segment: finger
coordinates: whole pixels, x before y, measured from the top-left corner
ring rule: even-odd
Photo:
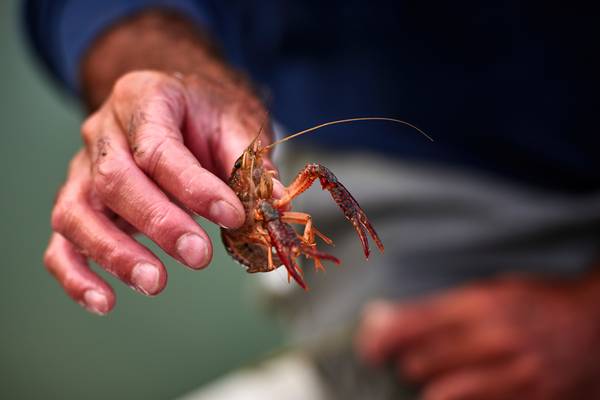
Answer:
[[[261,148],[270,143],[273,136],[270,121],[263,119],[259,119],[253,116],[250,118],[242,113],[230,113],[224,115],[220,121],[221,124],[220,131],[229,133],[226,138],[222,135],[213,139],[215,151],[218,155],[217,160],[217,165],[218,169],[223,171],[223,179],[228,178],[234,164],[252,142],[259,134],[258,141]],[[261,154],[264,167],[268,170],[273,171],[278,177],[278,170],[270,158],[270,152],[265,152]],[[263,113],[257,110],[258,114]]]
[[[263,165],[266,170],[271,171],[275,179],[279,177],[279,172],[277,168],[273,162],[269,159],[267,155],[265,155],[263,159]]]
[[[152,91],[147,91],[138,98],[133,109],[130,104],[125,105],[117,104],[113,107],[121,129],[126,129],[130,147],[136,164],[162,188],[190,210],[224,227],[230,228],[240,226],[244,220],[244,209],[237,196],[223,181],[203,167],[198,160],[189,150],[184,143],[180,128],[185,108],[184,96],[166,96],[164,88],[159,87]]]
[[[102,136],[98,138],[93,168],[93,186],[103,203],[166,251],[170,255],[185,264],[193,268],[201,268],[207,266],[212,256],[212,248],[207,234],[187,213],[173,203],[169,199],[138,167],[132,158],[127,144],[114,120],[107,118],[102,129]]]
[[[441,317],[437,309],[424,304],[408,305],[397,305],[380,301],[372,303],[365,308],[364,315],[357,337],[357,350],[366,361],[375,364],[380,363],[411,343],[424,337],[434,331],[449,326],[449,320]]]
[[[416,303],[398,305],[382,302],[377,302],[365,308],[364,316],[358,343],[360,352],[364,355],[366,360],[376,363],[405,347],[433,333],[439,334],[439,330],[469,324],[477,321],[496,308],[494,290],[488,285],[478,284],[452,290]]]
[[[49,272],[54,276],[69,296],[89,311],[96,314],[103,315],[107,314],[114,306],[115,302],[115,297],[111,287],[89,268],[86,262],[85,257],[76,252],[75,248],[63,237],[57,233],[53,233],[50,240],[48,247],[44,255],[44,263]]]
[[[72,243],[86,255],[94,260],[105,269],[130,286],[145,294],[152,295],[158,294],[165,286],[167,278],[166,270],[158,258],[153,255],[150,251],[121,230],[104,214],[94,209],[87,200],[90,190],[89,161],[86,154],[81,152],[74,158],[67,182],[60,192],[52,214],[52,225],[54,230],[60,233]]]
[[[399,361],[404,377],[417,382],[427,380],[434,376],[452,370],[471,366],[500,359],[505,359],[514,355],[519,351],[519,340],[513,329],[504,326],[486,325],[446,331],[439,335],[435,335],[410,347],[400,356]]]
[[[426,386],[422,398],[426,400],[513,400],[527,398],[524,393],[532,381],[538,367],[534,359],[529,356],[523,356],[503,363],[464,369],[446,375]]]
[[[284,186],[278,179],[274,178],[273,179],[273,188],[272,197],[275,199],[279,199],[281,198],[285,195],[287,190]],[[292,202],[287,202],[284,206],[279,209],[282,211],[290,211],[292,208]]]

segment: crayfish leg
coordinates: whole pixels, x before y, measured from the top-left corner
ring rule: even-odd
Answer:
[[[276,209],[270,202],[264,201],[259,204],[258,208],[266,222],[266,230],[268,231],[269,241],[274,247],[278,257],[287,270],[289,275],[306,291],[307,287],[303,278],[303,272],[296,262],[296,259],[301,253],[315,260],[317,268],[322,267],[320,260],[329,260],[339,264],[340,262],[337,258],[329,254],[321,252],[315,249],[314,236],[312,233],[312,225],[308,214],[295,213],[287,214],[286,220],[296,222],[301,221],[307,223],[309,230],[305,231],[304,237],[300,237],[294,229],[284,219],[281,212]]]
[[[321,232],[315,228],[313,226],[313,232],[324,242],[329,245],[333,245],[333,240],[328,237]]]
[[[344,186],[331,171],[324,166],[312,163],[314,164],[307,164],[304,169],[300,171],[294,180],[288,187],[284,196],[273,202],[275,207],[282,209],[288,205],[294,198],[298,196],[310,187],[318,177],[323,190],[328,190],[333,199],[343,212],[345,217],[352,223],[359,237],[366,259],[370,254],[370,250],[368,241],[367,232],[371,236],[379,250],[383,253],[384,249],[383,244],[364,212],[358,203]]]
[[[319,251],[311,247],[307,246],[303,246],[302,251],[305,255],[311,258],[316,261],[322,265],[319,260],[328,260],[334,262],[338,266],[341,262],[339,259],[334,256],[330,254]]]
[[[321,263],[320,259],[316,258],[314,258],[314,267],[316,271],[321,271],[325,272],[326,270],[322,263]]]
[[[313,249],[305,249],[304,252],[308,257],[313,259],[314,265],[316,271],[322,270],[320,271],[327,271],[320,260],[325,259],[334,262],[337,266],[341,263],[339,259],[329,254],[321,252],[316,251]]]
[[[311,244],[315,244],[314,237],[315,235],[322,239],[326,244],[331,245],[333,244],[333,241],[328,237],[318,230],[316,228],[313,224],[311,215],[306,213],[300,212],[286,211],[281,214],[281,220],[287,223],[292,223],[301,224],[305,226],[303,234],[303,239],[306,243]]]

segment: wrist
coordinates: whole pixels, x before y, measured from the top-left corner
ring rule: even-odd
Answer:
[[[115,82],[126,73],[137,70],[153,70],[184,77],[191,76],[200,76],[227,86],[244,88],[249,86],[239,73],[226,65],[215,44],[208,34],[180,15],[172,12],[153,10],[141,13],[124,20],[114,26],[96,40],[83,59],[81,65],[80,76],[84,99],[90,109],[96,109],[109,95]]]

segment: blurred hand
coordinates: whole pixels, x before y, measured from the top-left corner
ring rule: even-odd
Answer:
[[[423,386],[423,398],[427,400],[476,400],[515,399],[542,400],[565,399],[600,399],[600,318],[597,285],[590,285],[589,281],[562,283],[521,280],[515,279],[472,285],[414,304],[396,304],[377,302],[366,308],[357,339],[357,349],[365,360],[376,365],[389,360],[398,366],[401,376]]]
[[[261,104],[249,92],[234,85],[227,85],[196,75],[174,77],[160,72],[140,71],[126,74],[116,82],[110,95],[99,110],[90,116],[81,127],[85,146],[72,160],[66,182],[58,194],[52,215],[53,234],[45,255],[45,264],[71,297],[92,312],[104,314],[113,308],[115,300],[112,288],[88,267],[86,259],[90,258],[131,287],[144,294],[156,295],[165,287],[167,276],[164,266],[156,256],[129,235],[136,231],[143,233],[173,257],[190,268],[199,269],[208,265],[212,256],[212,247],[208,236],[189,214],[196,213],[223,227],[238,227],[244,219],[243,207],[234,193],[223,180],[228,176],[235,161],[256,134],[266,117]],[[266,143],[270,138],[265,134],[261,142]]]

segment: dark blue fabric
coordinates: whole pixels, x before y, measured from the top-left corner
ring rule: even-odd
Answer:
[[[359,149],[376,151],[389,156],[417,159],[474,169],[543,188],[572,192],[591,192],[600,187],[600,136],[596,132],[598,66],[596,39],[600,30],[595,11],[573,3],[557,5],[553,2],[491,1],[438,2],[430,1],[326,1],[236,0],[204,1],[182,0],[172,3],[201,23],[209,24],[232,62],[246,70],[268,92],[274,116],[294,131],[331,119],[368,115],[394,116],[410,121],[428,132],[437,140],[434,144],[408,129],[380,122],[334,127],[298,140],[332,151]],[[97,32],[117,18],[156,1],[46,1],[29,1],[27,22],[37,48],[56,75],[72,87],[76,88],[76,67],[82,52]]]
[[[29,0],[26,4],[25,16],[26,20],[26,27],[33,45],[53,74],[73,92],[77,92],[79,88],[78,80],[79,64],[81,58],[94,39],[112,24],[119,20],[149,7],[167,9],[177,11],[196,21],[210,30],[213,19],[210,15],[209,8],[204,6],[199,1],[177,0]]]

